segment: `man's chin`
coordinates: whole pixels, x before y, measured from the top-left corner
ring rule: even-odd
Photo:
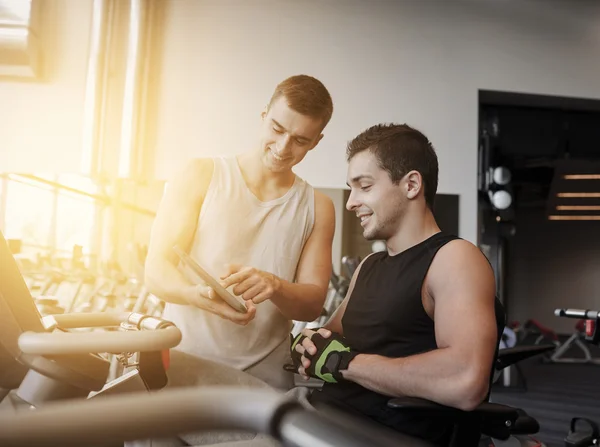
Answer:
[[[266,163],[266,167],[272,172],[277,173],[285,172],[291,170],[292,166],[289,164],[283,164],[275,163],[269,160],[270,161]]]
[[[375,228],[367,226],[367,228],[363,229],[363,236],[366,240],[370,241],[379,240],[383,240],[387,239],[384,234],[383,235],[379,229],[380,228]],[[369,222],[370,225],[373,222]]]
[[[271,172],[276,173],[280,173],[288,170],[289,169],[285,166],[282,166],[270,164],[266,166]]]
[[[364,232],[363,230],[363,235],[364,239],[368,240],[369,241],[376,240],[377,238],[375,234],[372,233],[374,232],[370,232],[366,230]]]

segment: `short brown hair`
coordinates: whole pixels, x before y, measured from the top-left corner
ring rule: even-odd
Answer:
[[[370,150],[376,157],[380,168],[387,171],[393,183],[397,184],[408,172],[415,170],[419,172],[423,179],[424,194],[427,206],[432,210],[438,186],[438,160],[434,149],[428,138],[419,131],[405,124],[379,124],[369,128],[357,136],[347,146],[346,154],[348,162],[357,154],[365,150]]]
[[[333,112],[333,104],[332,99],[328,91],[322,82],[313,77],[306,75],[295,75],[284,80],[277,85],[271,98],[268,105],[268,110],[276,100],[282,96],[286,98],[289,107],[299,113],[308,116],[321,119],[323,123],[323,129],[329,122]]]

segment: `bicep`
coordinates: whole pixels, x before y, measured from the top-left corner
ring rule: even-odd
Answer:
[[[432,266],[435,270],[428,287],[434,299],[435,336],[439,348],[452,348],[458,360],[476,368],[484,374],[489,373],[497,343],[497,326],[495,312],[495,284],[493,271],[479,250],[475,247],[462,246],[457,250],[448,250],[436,264],[435,258]]]
[[[330,280],[332,269],[332,246],[335,229],[335,213],[333,204],[329,198],[316,192],[315,193],[315,222],[312,231],[303,248],[297,269],[296,282],[303,284],[313,284],[322,288],[326,292]]]
[[[188,248],[193,238],[205,190],[206,176],[212,174],[206,167],[206,163],[195,159],[181,174],[176,176],[167,184],[152,227],[148,255],[150,261],[157,257],[174,261],[176,257],[172,249],[173,245],[180,245],[184,250]]]

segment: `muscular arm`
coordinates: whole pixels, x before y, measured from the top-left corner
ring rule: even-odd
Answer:
[[[145,282],[149,291],[165,301],[177,304],[189,304],[193,297],[195,288],[180,272],[176,267],[178,262],[177,256],[172,249],[174,245],[179,245],[183,250],[187,250],[192,241],[205,193],[212,177],[213,163],[211,159],[198,159],[192,161],[183,171],[177,175],[168,183],[154,222],[151,233],[148,253],[145,268]]]
[[[419,397],[464,410],[472,410],[483,400],[488,390],[491,367],[497,342],[497,331],[494,307],[495,284],[492,270],[482,253],[474,245],[458,239],[441,248],[433,262],[426,279],[426,288],[434,301],[435,336],[439,349],[417,355],[394,359],[376,355],[359,354],[349,365],[349,369],[343,372],[344,377],[374,391],[391,396],[410,396]]]
[[[332,245],[335,228],[335,213],[332,201],[325,195],[315,190],[315,222],[311,233],[303,249],[298,265],[296,279],[294,283],[279,279],[271,300],[287,318],[300,321],[313,321],[319,316],[325,300],[332,271]]]

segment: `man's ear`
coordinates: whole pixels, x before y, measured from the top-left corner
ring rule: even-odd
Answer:
[[[417,171],[413,170],[406,174],[405,178],[406,182],[406,186],[407,198],[412,200],[416,198],[419,194],[423,187],[421,174]]]
[[[261,113],[261,118],[263,121],[266,117],[269,110],[269,105],[267,104]]]

